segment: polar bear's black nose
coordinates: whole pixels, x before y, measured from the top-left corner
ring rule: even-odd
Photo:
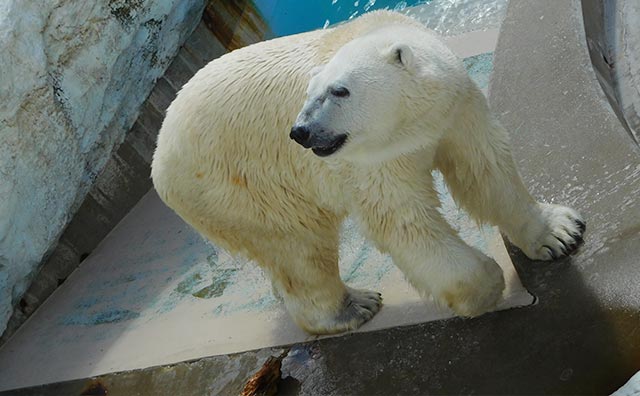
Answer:
[[[290,134],[290,138],[294,140],[301,145],[306,148],[310,148],[309,140],[310,136],[310,132],[308,128],[304,126],[294,126],[291,130]]]

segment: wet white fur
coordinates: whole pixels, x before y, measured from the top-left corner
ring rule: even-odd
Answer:
[[[492,259],[465,244],[438,212],[439,203],[430,172],[440,168],[455,199],[478,221],[495,224],[532,259],[549,259],[562,254],[557,235],[570,245],[579,233],[575,221],[580,215],[568,208],[536,203],[522,183],[510,154],[507,133],[490,114],[484,97],[465,72],[463,65],[432,33],[415,21],[399,14],[383,11],[370,13],[339,27],[266,41],[230,53],[205,66],[185,85],[167,111],[152,164],[152,178],[160,197],[184,219],[217,245],[255,260],[266,272],[294,320],[310,333],[329,333],[353,329],[372,317],[381,306],[378,293],[352,290],[344,285],[338,273],[338,229],[346,214],[355,215],[363,231],[382,251],[387,252],[417,290],[449,306],[460,315],[475,317],[495,307],[505,287],[501,270]],[[349,133],[346,145],[331,157],[320,158],[289,139],[289,131],[306,101],[324,93],[332,83],[349,87],[350,95],[313,116],[332,133]]]

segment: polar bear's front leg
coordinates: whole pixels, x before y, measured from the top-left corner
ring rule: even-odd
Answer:
[[[357,193],[360,198],[356,213],[364,234],[373,239],[381,251],[390,253],[395,264],[403,272],[410,283],[425,297],[431,297],[450,308],[459,315],[472,317],[480,315],[496,307],[501,298],[505,284],[501,268],[494,260],[466,244],[446,221],[438,210],[439,203],[437,192],[433,189],[431,174],[413,168],[411,161],[406,159],[398,166],[390,165],[388,170],[382,170],[376,175],[369,175]],[[402,170],[397,178],[393,167]]]
[[[536,202],[524,185],[511,155],[507,132],[493,117],[490,113],[484,97],[476,88],[472,88],[465,102],[461,103],[458,121],[444,135],[437,150],[436,159],[436,166],[442,172],[454,199],[478,221],[497,225],[510,241],[521,249],[529,258],[539,260],[552,260],[572,253],[582,242],[582,237],[585,230],[585,220],[574,210],[567,207]]]

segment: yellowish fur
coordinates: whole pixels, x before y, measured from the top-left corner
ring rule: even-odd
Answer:
[[[548,259],[552,256],[543,245],[556,250],[560,243],[551,238],[562,227],[573,240],[579,215],[570,209],[535,203],[522,183],[508,149],[507,133],[490,115],[484,97],[468,77],[459,61],[424,27],[408,17],[390,12],[374,12],[329,30],[316,31],[259,43],[222,56],[198,72],[183,88],[167,111],[152,164],[153,183],[161,198],[193,227],[219,246],[253,259],[264,269],[295,322],[310,333],[332,333],[356,328],[374,315],[382,305],[378,293],[348,288],[341,280],[338,271],[338,235],[340,223],[348,213],[355,216],[364,232],[383,251],[387,252],[417,290],[449,306],[460,315],[475,316],[493,308],[500,299],[505,282],[495,261],[465,244],[437,211],[439,203],[431,177],[431,169],[441,169],[455,199],[479,221],[496,224],[533,259]],[[404,41],[415,55],[416,68],[408,67],[398,85],[400,100],[393,114],[383,114],[397,121],[391,135],[354,134],[339,153],[323,160],[289,139],[289,132],[305,102],[312,67],[331,62],[337,71],[351,65],[350,54],[336,55],[338,50],[349,43],[386,46],[396,39]],[[371,92],[370,97],[384,95],[389,92]],[[373,109],[371,119],[385,109]],[[331,80],[331,74],[319,78]]]

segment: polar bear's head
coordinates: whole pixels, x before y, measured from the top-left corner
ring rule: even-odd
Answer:
[[[322,157],[331,156],[354,160],[368,160],[373,158],[394,157],[410,150],[415,150],[415,140],[407,136],[405,125],[413,115],[408,114],[416,105],[407,102],[415,97],[419,71],[418,59],[411,45],[381,32],[354,40],[342,47],[326,65],[317,67],[312,71],[305,102],[290,133],[290,137],[306,148],[311,148],[315,154]]]

